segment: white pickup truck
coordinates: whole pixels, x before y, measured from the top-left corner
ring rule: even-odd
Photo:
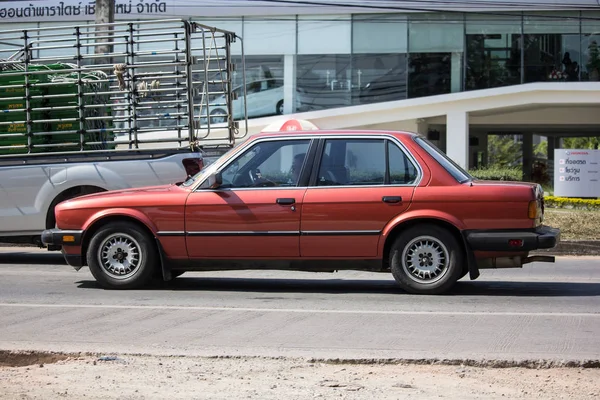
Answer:
[[[239,38],[235,33],[182,20],[147,20],[83,26],[68,26],[0,32],[0,243],[40,243],[40,233],[55,226],[54,207],[63,200],[100,191],[180,182],[201,169],[207,161],[232,147],[239,136],[239,124],[232,119],[232,93],[230,44]],[[213,124],[205,118],[217,98],[226,100],[218,108],[229,110],[223,123]],[[108,45],[109,52],[98,53],[95,47]]]

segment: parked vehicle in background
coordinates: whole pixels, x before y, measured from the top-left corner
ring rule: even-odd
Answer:
[[[183,183],[90,195],[61,203],[56,209],[57,228],[44,231],[43,242],[52,245],[60,245],[67,262],[77,269],[87,265],[102,287],[120,289],[144,287],[157,274],[167,280],[189,270],[273,269],[330,272],[344,269],[391,273],[402,288],[410,293],[431,294],[445,293],[464,275],[477,278],[480,269],[520,267],[532,261],[554,261],[553,257],[528,256],[531,250],[555,247],[560,235],[559,230],[542,225],[544,209],[542,188],[537,184],[477,181],[429,142],[415,134],[392,132],[312,130],[303,132],[293,131],[255,135]]]
[[[234,33],[182,20],[147,20],[108,24],[27,29],[0,32],[0,202],[0,242],[41,243],[41,231],[55,226],[55,206],[62,201],[86,194],[111,190],[182,182],[202,169],[207,157],[220,155],[232,147],[240,127],[228,115],[218,130],[208,124],[200,127],[199,117],[210,96],[223,95],[226,106],[231,103],[230,46],[237,38]],[[98,44],[95,30],[111,27],[113,36],[113,49],[108,53],[94,54]]]
[[[234,120],[244,119],[247,111],[248,118],[273,115],[282,115],[284,112],[284,84],[283,79],[272,79],[257,80],[246,84],[246,96],[244,96],[244,84],[233,89],[233,99],[232,104]],[[228,113],[226,105],[225,96],[221,96],[211,102],[209,112],[213,124],[226,122]],[[205,121],[206,117],[201,120]]]

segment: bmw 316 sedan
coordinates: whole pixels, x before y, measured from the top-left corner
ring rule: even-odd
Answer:
[[[168,185],[114,191],[80,197],[60,203],[55,212],[57,228],[43,231],[43,243],[60,246],[68,264],[78,269],[86,265],[102,287],[116,289],[141,288],[155,278],[169,280],[187,271],[266,269],[330,272],[341,270],[360,270],[392,274],[403,291],[420,294],[444,294],[462,277],[478,278],[480,268],[517,268],[534,261],[553,262],[553,256],[531,256],[530,251],[555,247],[560,237],[560,230],[543,225],[544,204],[542,187],[534,183],[485,181],[475,179],[423,137],[412,133],[379,131],[317,131],[265,133],[253,136],[186,181]]]

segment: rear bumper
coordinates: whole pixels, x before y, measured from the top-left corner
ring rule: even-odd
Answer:
[[[41,238],[42,243],[47,245],[70,246],[77,246],[81,245],[81,241],[83,234],[83,230],[71,230],[51,229],[42,231]]]
[[[531,251],[541,249],[547,249],[555,247],[560,240],[560,229],[542,226],[532,230],[484,230],[466,231],[464,234],[467,242],[473,251],[497,251],[518,252]],[[522,240],[522,246],[511,246],[508,242],[512,240]]]

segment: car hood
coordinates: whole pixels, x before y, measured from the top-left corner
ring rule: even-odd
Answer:
[[[80,196],[60,203],[60,208],[64,209],[85,208],[96,208],[119,207],[138,206],[151,205],[160,203],[160,198],[173,192],[180,193],[187,190],[175,184],[170,184],[166,185],[162,185],[122,189],[103,192]]]

